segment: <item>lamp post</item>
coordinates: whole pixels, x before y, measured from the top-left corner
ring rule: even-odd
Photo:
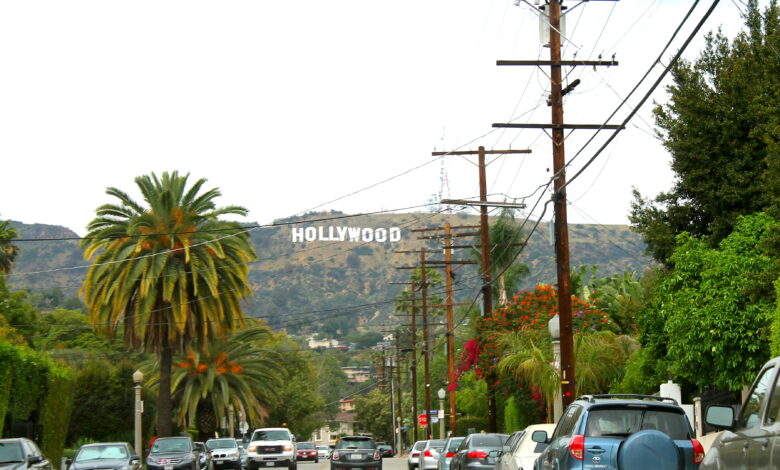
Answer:
[[[560,322],[558,314],[557,314],[548,321],[548,327],[551,337],[553,349],[554,366],[556,369],[559,377],[561,377],[560,364]],[[553,420],[554,424],[558,422],[562,414],[562,396],[561,389],[559,386],[556,390],[554,402]]]
[[[440,439],[445,439],[445,428],[444,405],[444,401],[446,394],[445,390],[442,388],[440,388],[437,393],[439,400],[439,411],[438,415],[440,434]]]
[[[141,386],[144,376],[140,370],[137,370],[133,373],[132,378],[134,383],[135,395],[135,418],[134,422],[135,440],[135,447],[136,455],[142,456],[142,442],[141,433],[142,423],[143,403],[141,399]]]

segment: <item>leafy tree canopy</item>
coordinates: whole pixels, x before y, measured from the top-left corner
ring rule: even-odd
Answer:
[[[660,262],[667,262],[675,248],[675,236],[683,232],[698,238],[705,236],[713,248],[730,233],[739,216],[777,208],[779,199],[780,141],[780,61],[777,54],[780,49],[780,13],[775,0],[761,13],[756,0],[750,0],[745,20],[745,29],[731,41],[719,32],[707,35],[705,48],[694,62],[681,61],[672,71],[673,84],[667,87],[669,102],[655,109],[656,122],[660,129],[659,134],[672,157],[672,166],[676,179],[672,189],[650,200],[636,192],[630,219],[635,230],[642,234],[651,255]]]

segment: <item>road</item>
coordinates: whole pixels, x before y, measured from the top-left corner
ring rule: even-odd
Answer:
[[[407,461],[405,457],[403,458],[387,458],[383,459],[383,470],[407,470]],[[319,463],[307,462],[298,462],[298,470],[330,470],[330,461],[326,459],[320,459]]]

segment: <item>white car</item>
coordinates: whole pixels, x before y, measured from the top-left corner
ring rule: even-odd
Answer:
[[[323,445],[319,445],[321,446],[317,446],[318,458],[322,458],[326,459],[331,457],[330,456],[331,450],[329,446]]]
[[[295,438],[287,428],[262,428],[254,431],[247,448],[248,460],[248,470],[257,470],[264,467],[286,467],[290,470],[297,470]]]
[[[513,434],[507,441],[500,456],[496,462],[495,470],[532,470],[536,459],[547,445],[532,441],[532,434],[538,430],[546,431],[550,436],[555,428],[555,424],[535,424],[527,427],[524,431],[520,431]]]
[[[426,445],[428,441],[416,441],[412,447],[409,453],[407,461],[408,469],[411,470],[418,468],[419,460],[422,450]]]
[[[425,446],[422,450],[418,462],[418,466],[420,470],[433,470],[437,469],[439,459],[444,447],[446,440],[440,439],[427,440]]]

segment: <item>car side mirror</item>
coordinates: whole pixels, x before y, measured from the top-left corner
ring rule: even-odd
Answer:
[[[495,449],[497,450],[493,450],[489,451],[488,456],[490,458],[496,458],[500,457],[503,453],[503,451],[499,450]]]
[[[68,458],[65,458],[64,463],[66,467],[69,467],[72,463],[72,459]]]
[[[28,459],[28,465],[31,465],[39,463],[43,460],[41,456],[29,456]]]
[[[546,431],[542,430],[537,430],[532,433],[532,441],[534,442],[546,444],[549,443],[549,439]]]
[[[140,463],[141,457],[137,455],[132,455],[131,458],[131,463]]]
[[[721,429],[734,430],[734,409],[728,406],[716,405],[712,405],[707,408],[705,416],[705,422],[710,425]]]

